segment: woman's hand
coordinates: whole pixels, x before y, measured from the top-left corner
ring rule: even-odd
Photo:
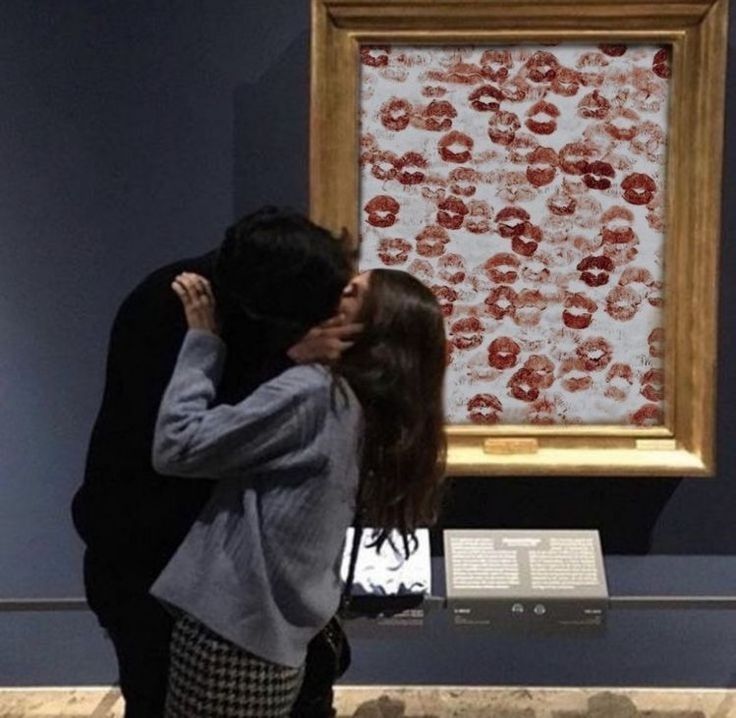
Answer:
[[[313,328],[296,344],[287,351],[289,358],[297,364],[316,363],[330,364],[339,360],[343,352],[353,346],[354,341],[363,329],[363,325],[359,323],[346,323],[342,316],[337,316]]]
[[[177,276],[171,286],[181,300],[189,328],[208,331],[216,335],[219,331],[216,316],[216,303],[209,281],[200,275],[185,272]]]

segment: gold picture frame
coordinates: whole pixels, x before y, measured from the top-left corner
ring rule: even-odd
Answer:
[[[450,475],[555,475],[706,476],[714,473],[717,289],[728,6],[727,0],[563,0],[503,0],[312,0],[310,163],[310,213],[313,220],[338,232],[345,227],[353,237],[359,236],[359,53],[361,45],[479,45],[533,43],[646,43],[670,45],[672,66],[666,170],[665,310],[664,419],[661,425],[638,427],[615,425],[448,425],[448,467]]]

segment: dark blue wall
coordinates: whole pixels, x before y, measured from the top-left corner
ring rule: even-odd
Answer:
[[[308,0],[4,0],[0,7],[0,539],[0,597],[81,597],[81,546],[72,529],[67,507],[81,477],[87,439],[101,394],[107,333],[117,305],[134,283],[159,264],[215,246],[225,225],[235,216],[267,201],[307,208]],[[736,132],[727,135],[719,377],[719,471],[713,480],[601,479],[457,479],[443,522],[446,526],[599,527],[607,554],[630,555],[611,565],[612,577],[634,593],[673,589],[667,573],[675,570],[689,592],[736,592],[736,444],[733,440],[736,349],[733,330],[736,276],[734,181],[727,168],[736,166]],[[401,644],[403,661],[390,664],[381,658],[383,648],[400,649],[374,640],[358,644],[359,660],[348,679],[354,682],[587,683],[733,684],[734,615],[725,612],[656,615],[632,612],[613,619],[609,636],[589,642],[539,644],[527,641],[494,644],[445,632]],[[0,684],[101,683],[113,678],[111,655],[89,615],[0,613]],[[736,88],[729,87],[727,125],[735,119]],[[680,556],[663,570],[654,553]],[[730,48],[730,77],[736,77],[736,53]],[[479,645],[489,646],[487,660],[478,660]],[[689,663],[673,647],[684,641]],[[432,639],[434,650],[428,652],[421,642]],[[503,653],[513,661],[493,660]]]

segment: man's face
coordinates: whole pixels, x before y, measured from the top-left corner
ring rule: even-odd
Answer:
[[[339,307],[339,313],[342,317],[345,323],[350,323],[355,321],[360,313],[369,288],[371,272],[365,271],[357,275],[348,283],[343,292]]]

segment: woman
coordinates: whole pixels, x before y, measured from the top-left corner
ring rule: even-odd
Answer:
[[[444,466],[442,387],[445,363],[445,342],[442,313],[431,291],[407,273],[377,269],[355,277],[342,294],[339,309],[344,321],[362,323],[363,333],[332,367],[310,364],[292,367],[237,405],[212,407],[226,348],[216,335],[214,298],[207,281],[196,275],[180,275],[173,285],[182,302],[190,328],[160,410],[154,442],[154,467],[164,475],[220,477],[212,499],[152,589],[152,593],[181,612],[173,636],[167,717],[286,716],[299,688],[307,643],[332,618],[340,599],[339,571],[345,534],[359,506],[363,523],[377,528],[379,544],[397,529],[407,548],[415,528],[435,521]]]

